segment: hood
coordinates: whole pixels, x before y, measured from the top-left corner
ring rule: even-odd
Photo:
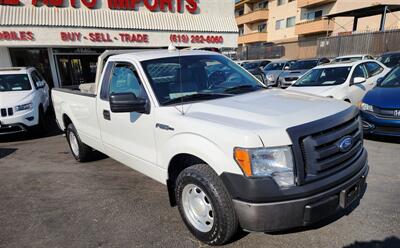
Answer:
[[[281,77],[299,77],[306,73],[309,70],[294,70],[292,71],[284,71],[281,75]]]
[[[396,88],[391,88],[375,87],[375,88],[367,93],[363,100],[366,103],[375,106],[379,108],[390,109],[400,109],[400,87]]]
[[[0,106],[3,107],[13,107],[20,104],[25,104],[31,102],[31,98],[34,91],[14,91],[10,92],[0,92]]]
[[[288,137],[286,130],[288,128],[317,120],[340,112],[350,107],[348,103],[331,99],[277,89],[269,89],[236,96],[186,105],[185,117],[200,119],[204,121],[216,123],[223,126],[238,129],[241,131],[246,130],[254,133],[260,137],[266,146],[270,144],[275,145],[283,140],[291,140],[282,137]]]
[[[311,87],[303,86],[299,87],[295,86],[292,86],[287,89],[287,90],[292,91],[306,93],[321,96],[325,97],[334,95],[335,91],[336,91],[341,87],[338,85],[334,86],[309,86]]]

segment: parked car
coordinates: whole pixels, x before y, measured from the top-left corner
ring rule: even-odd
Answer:
[[[366,54],[355,54],[357,55],[353,55],[341,56],[336,58],[331,61],[331,63],[335,63],[350,62],[361,60],[373,60],[374,58],[373,56]]]
[[[246,71],[224,56],[217,53],[202,51],[156,51],[125,52],[107,51],[98,59],[98,73],[102,71],[104,58],[108,58],[102,73],[96,76],[96,86],[91,94],[67,89],[53,89],[52,96],[57,122],[66,135],[72,154],[77,161],[83,162],[88,160],[93,149],[97,150],[136,170],[166,185],[172,206],[177,205],[184,222],[193,235],[203,242],[213,245],[220,245],[229,241],[239,227],[249,231],[263,232],[289,229],[295,227],[309,225],[354,206],[362,197],[368,172],[367,153],[363,147],[359,110],[345,102],[267,88]],[[231,74],[215,72],[207,76],[207,66],[223,64]]]
[[[12,68],[0,68],[0,135],[25,132],[34,127],[43,127],[46,113],[49,106],[49,88],[46,82],[39,72],[33,68],[16,67]]]
[[[363,120],[363,129],[365,134],[373,134],[387,136],[395,136],[400,137],[400,65],[391,70],[385,77],[380,79],[376,87],[367,93],[360,105],[361,112],[361,116]]]
[[[364,95],[376,85],[377,80],[385,75],[389,72],[389,69],[380,62],[373,60],[361,60],[354,62],[322,65],[314,68],[308,72],[294,83],[288,90],[306,93],[343,100],[356,105],[363,99]]]
[[[265,74],[266,80],[266,85],[271,86],[277,86],[277,80],[282,72],[283,72],[285,68],[289,68],[296,60],[276,60],[278,61],[273,61],[264,67],[263,70]]]
[[[387,66],[387,67],[392,68],[397,66],[400,65],[400,51],[396,52],[389,52],[381,55],[378,59],[378,61],[379,61]]]
[[[301,60],[297,61],[290,66],[289,68],[285,68],[286,70],[279,76],[278,81],[278,87],[282,88],[286,88],[290,86],[299,78],[305,73],[309,70],[313,68],[318,65],[325,64],[330,62],[330,60],[326,58],[320,58],[318,59],[313,59]]]
[[[242,63],[241,66],[244,68],[265,84],[266,80],[266,77],[264,72],[263,69],[270,61],[268,60],[259,60],[255,61],[247,61]]]

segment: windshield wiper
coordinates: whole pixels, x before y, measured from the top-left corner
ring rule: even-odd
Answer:
[[[267,89],[267,87],[260,85],[240,85],[238,86],[237,86],[225,89],[224,92],[227,93],[241,93],[245,92],[254,91],[257,89],[262,88]]]
[[[163,101],[163,105],[168,105],[177,103],[194,101],[201,100],[210,100],[225,97],[232,96],[231,94],[221,93],[198,93],[194,94],[186,95],[183,96],[171,99],[164,102]]]

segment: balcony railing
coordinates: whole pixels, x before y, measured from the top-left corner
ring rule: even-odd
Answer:
[[[238,37],[238,44],[244,44],[260,42],[266,42],[267,40],[267,32],[253,32],[255,33],[246,34]]]
[[[328,32],[332,32],[334,28],[334,23],[329,21],[328,19],[321,19],[317,20],[309,21],[298,23],[296,24],[295,31],[296,35],[304,35],[320,33]]]
[[[300,8],[304,8],[313,7],[321,5],[324,5],[333,2],[337,1],[335,0],[297,0],[297,7]]]
[[[268,9],[260,9],[241,16],[236,17],[237,26],[238,25],[240,25],[248,23],[253,23],[261,21],[266,20],[268,19],[269,13]]]

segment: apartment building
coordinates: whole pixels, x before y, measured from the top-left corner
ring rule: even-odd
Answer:
[[[330,14],[370,6],[377,4],[399,4],[399,0],[299,0],[242,0],[235,3],[235,14],[239,32],[238,45],[254,45],[272,42],[276,43],[288,41],[293,41],[310,38],[323,37],[329,35],[352,31],[353,27],[354,18],[350,17],[339,17],[329,21],[323,17]],[[366,18],[360,19],[357,26],[357,31],[370,30],[378,30],[380,23],[380,16],[374,16]],[[400,12],[390,13],[387,16],[386,28],[400,28]]]

